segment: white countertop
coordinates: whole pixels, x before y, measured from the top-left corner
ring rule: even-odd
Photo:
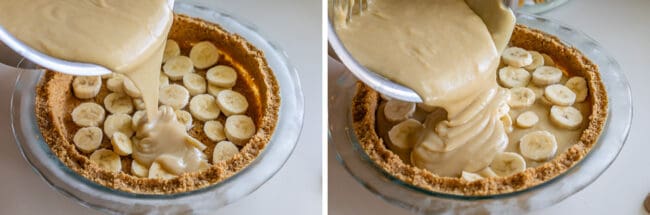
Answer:
[[[634,109],[634,118],[629,138],[619,156],[605,173],[592,184],[583,190],[552,207],[530,213],[532,214],[635,214],[646,215],[641,203],[650,190],[650,143],[650,134],[647,130],[650,126],[650,67],[650,22],[650,0],[623,0],[619,1],[597,0],[573,0],[563,6],[543,15],[560,21],[586,33],[600,43],[620,64],[625,74],[631,83]],[[372,194],[353,179],[334,158],[331,147],[329,147],[329,213],[339,215],[394,214],[410,214],[397,206],[389,204]]]
[[[193,0],[195,2],[206,6],[219,8],[256,25],[263,33],[276,42],[287,52],[291,61],[298,69],[305,97],[305,121],[302,134],[295,151],[283,168],[271,179],[255,192],[213,214],[287,214],[319,214],[321,210],[322,181],[321,162],[321,114],[322,110],[321,89],[322,52],[321,47],[321,1],[279,0],[271,1]],[[10,130],[9,103],[17,73],[0,67],[0,138],[0,173],[0,214],[100,214],[94,210],[85,208],[48,187],[21,157]],[[0,50],[0,57],[4,54]]]

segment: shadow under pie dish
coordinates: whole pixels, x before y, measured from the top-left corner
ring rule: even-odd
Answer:
[[[551,159],[540,162],[525,160],[529,167],[521,172],[510,175],[500,175],[484,176],[479,179],[470,181],[459,177],[441,177],[423,168],[416,167],[409,162],[410,156],[405,156],[391,149],[387,132],[391,128],[384,128],[381,111],[387,100],[364,84],[358,82],[352,104],[352,124],[355,136],[362,148],[372,162],[387,173],[399,180],[429,192],[442,193],[464,196],[487,196],[511,193],[533,187],[553,179],[562,174],[581,161],[587,155],[597,142],[604,129],[608,114],[608,99],[604,84],[597,66],[577,49],[566,45],[558,38],[540,31],[531,29],[521,25],[516,25],[509,46],[516,47],[549,55],[556,67],[560,69],[567,78],[576,76],[585,77],[588,89],[588,94],[584,103],[579,109],[583,116],[582,122],[577,129],[578,135],[574,142],[559,146]],[[517,145],[520,137],[511,137],[506,152],[520,153]],[[514,113],[512,108],[510,113],[513,121],[521,112]],[[542,103],[541,99],[537,98],[534,104]],[[418,107],[414,114],[421,110]],[[562,83],[567,82],[564,77]],[[533,131],[534,127],[527,130]]]
[[[208,41],[217,47],[220,57],[216,65],[233,67],[237,74],[237,81],[232,90],[242,94],[248,102],[248,108],[244,114],[252,118],[256,129],[252,137],[244,143],[238,144],[238,152],[226,160],[214,163],[211,158],[217,142],[210,139],[203,130],[204,122],[194,118],[189,134],[208,147],[203,151],[210,159],[209,166],[197,172],[185,173],[170,179],[139,177],[130,173],[132,158],[128,155],[120,157],[122,169],[117,172],[106,170],[90,160],[91,153],[80,150],[75,145],[73,138],[75,134],[81,127],[74,123],[71,114],[75,107],[84,102],[92,102],[102,105],[106,96],[111,93],[104,80],[100,91],[95,98],[79,99],[73,93],[72,84],[74,77],[50,71],[46,72],[36,90],[35,112],[42,136],[57,157],[68,167],[89,180],[110,188],[131,193],[150,194],[169,194],[186,192],[200,189],[220,182],[234,175],[248,166],[262,153],[269,142],[277,124],[280,102],[280,90],[275,76],[261,51],[238,35],[229,33],[219,26],[202,20],[181,15],[175,15],[173,25],[168,37],[178,43],[182,55],[189,56],[190,49],[199,42]],[[99,149],[113,149],[110,138],[104,134]],[[206,69],[196,69],[195,73],[205,77]],[[226,119],[223,113],[217,119],[223,125]],[[183,85],[181,80],[171,80],[170,84]],[[127,114],[132,115],[136,108]],[[107,117],[112,113],[106,112]],[[189,112],[188,107],[183,108]]]

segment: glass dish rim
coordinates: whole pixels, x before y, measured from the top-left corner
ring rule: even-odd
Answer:
[[[600,136],[597,141],[596,145],[592,147],[586,155],[574,165],[560,174],[548,180],[541,183],[524,189],[511,192],[491,195],[484,195],[470,196],[431,191],[408,183],[394,176],[381,167],[373,160],[369,157],[359,142],[350,125],[352,125],[352,115],[350,107],[346,107],[345,122],[347,126],[344,130],[347,139],[356,155],[360,155],[362,160],[383,176],[385,180],[408,190],[412,191],[432,197],[454,200],[469,201],[492,200],[506,199],[535,191],[554,184],[574,169],[579,168],[587,159],[591,159],[592,151],[595,147],[602,145]],[[550,18],[541,17],[537,15],[519,12],[515,12],[517,18],[522,17],[526,19],[539,20],[552,23],[563,29],[569,30],[581,34],[583,40],[590,42],[601,48],[603,47],[600,43],[581,31],[571,26]],[[346,163],[334,146],[337,159],[354,179],[371,192],[388,201],[403,204],[403,202],[374,190],[378,188],[371,187],[359,176],[354,173]],[[633,106],[630,96],[630,115],[626,120],[630,122],[625,127],[624,132],[625,134],[621,141],[621,145],[612,160],[606,165],[605,169],[601,171],[589,182],[575,192],[582,190],[603,174],[619,155],[629,136],[633,114]],[[631,97],[631,89],[628,80],[617,61],[608,53],[604,50],[600,50],[613,66],[618,68],[618,73],[625,81],[625,90]],[[601,135],[606,132],[611,120],[611,103],[608,106],[608,116]],[[332,134],[330,129],[328,133],[330,140]]]
[[[288,77],[292,83],[293,88],[285,88],[292,91],[295,97],[293,98],[284,98],[282,94],[282,85],[280,89],[281,102],[278,119],[276,123],[276,129],[282,124],[282,115],[283,109],[289,108],[290,103],[294,103],[291,108],[298,112],[292,112],[292,116],[286,116],[288,120],[297,120],[298,130],[294,141],[282,141],[277,139],[277,129],[272,135],[271,139],[259,155],[248,165],[233,175],[217,183],[198,189],[189,191],[170,194],[156,194],[132,193],[103,186],[80,175],[62,162],[58,157],[53,155],[57,163],[57,167],[63,167],[61,168],[65,175],[94,189],[122,198],[144,200],[171,200],[183,198],[211,192],[216,190],[247,172],[254,171],[254,167],[261,159],[257,159],[268,154],[269,148],[279,144],[291,144],[288,153],[276,170],[254,188],[252,192],[264,184],[280,171],[289,159],[296,147],[304,126],[304,97],[297,69],[291,62],[286,52],[278,45],[251,23],[226,11],[216,8],[210,8],[196,4],[185,2],[177,2],[174,7],[182,7],[186,10],[196,10],[217,14],[222,17],[236,23],[246,30],[263,39],[262,41],[268,46],[285,66],[282,70],[286,70]],[[28,162],[33,170],[51,187],[68,197],[73,198],[83,205],[89,207],[102,210],[106,209],[104,207],[93,205],[63,188],[55,184],[45,176],[43,172],[34,166],[33,162],[26,156],[23,144],[28,144],[20,141],[18,137],[20,128],[16,128],[17,113],[15,107],[16,98],[20,89],[17,88],[18,84],[25,75],[21,72],[17,76],[11,98],[10,103],[10,112],[11,128],[14,139],[24,160]],[[39,147],[43,148],[51,155],[51,148],[42,140],[42,136],[39,137]],[[29,119],[31,124],[37,124],[34,118]],[[38,82],[39,82],[43,72],[39,70]],[[40,135],[40,129],[36,127],[32,128]],[[228,32],[239,35],[239,32],[234,32],[225,28]],[[24,62],[24,58],[19,64],[18,69]],[[191,13],[189,16],[194,17]],[[275,71],[278,69],[271,68]]]

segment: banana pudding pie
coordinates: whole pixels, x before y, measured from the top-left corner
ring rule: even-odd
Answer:
[[[422,97],[423,103],[410,103],[387,97],[359,82],[352,103],[352,112],[354,132],[360,144],[371,160],[389,174],[400,180],[426,190],[461,195],[493,195],[523,190],[554,178],[571,168],[584,158],[597,141],[604,127],[607,116],[607,96],[597,67],[578,50],[564,44],[554,36],[514,23],[514,16],[504,11],[500,20],[486,14],[495,14],[506,9],[497,7],[493,13],[476,7],[482,3],[498,5],[500,1],[475,1],[449,0],[433,1],[417,0],[406,3],[394,0],[378,0],[369,3],[365,16],[357,14],[349,21],[335,25],[337,32],[348,51],[364,66],[415,91]]]
[[[173,22],[164,46],[162,65],[157,83],[159,87],[157,115],[149,115],[143,89],[125,74],[113,73],[103,76],[73,76],[51,71],[46,72],[37,88],[35,111],[42,135],[54,153],[65,165],[89,180],[111,188],[132,193],[165,194],[191,191],[221,182],[249,165],[266,147],[276,126],[280,101],[278,84],[262,52],[239,36],[225,31],[219,25],[181,15],[174,15]],[[160,145],[173,140],[174,144]],[[149,122],[153,118],[157,123]]]

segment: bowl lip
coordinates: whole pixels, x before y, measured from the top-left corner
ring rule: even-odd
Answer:
[[[293,64],[285,51],[258,28],[249,22],[237,16],[218,8],[210,8],[196,4],[184,2],[177,2],[174,6],[176,11],[177,6],[183,10],[197,10],[201,12],[208,12],[222,17],[236,24],[244,30],[250,32],[253,36],[261,38],[264,45],[268,46],[281,63],[283,68],[278,70],[286,71],[291,86],[280,86],[278,94],[281,98],[276,125],[276,129],[283,124],[281,113],[287,108],[292,108],[296,111],[286,116],[285,123],[296,123],[297,127],[296,133],[293,141],[277,140],[278,130],[274,131],[270,140],[260,154],[247,166],[233,175],[217,183],[199,189],[183,192],[167,194],[133,193],[104,186],[83,177],[63,163],[58,157],[52,154],[51,149],[42,139],[39,128],[31,126],[39,136],[38,146],[44,148],[46,153],[56,158],[57,165],[65,175],[76,181],[84,184],[94,191],[99,191],[104,194],[109,193],[120,198],[144,200],[171,200],[194,196],[214,191],[234,180],[246,173],[254,170],[254,166],[260,162],[259,158],[267,156],[270,147],[279,147],[278,144],[290,145],[288,154],[271,174],[244,196],[253,192],[263,185],[282,169],[293,153],[297,145],[304,126],[304,96],[297,68]],[[115,212],[110,209],[90,203],[54,183],[43,174],[26,155],[23,143],[18,136],[20,128],[16,128],[16,112],[15,105],[20,89],[14,87],[10,103],[10,112],[11,128],[15,143],[17,144],[22,157],[29,163],[31,168],[51,187],[68,197],[73,198],[84,206],[110,212]],[[285,88],[295,94],[293,98],[283,98],[283,92]],[[21,81],[26,75],[21,72],[17,76],[14,86],[18,86]],[[224,27],[226,31],[245,37],[239,33]],[[19,68],[27,61],[23,58],[16,67]],[[28,119],[32,124],[36,122],[35,118]],[[40,82],[43,74],[39,74],[38,82]],[[269,66],[275,72],[279,69]],[[210,23],[215,21],[206,20]],[[43,73],[42,69],[37,71]]]
[[[479,195],[471,196],[431,191],[408,183],[394,176],[378,165],[375,161],[370,158],[360,144],[352,128],[346,128],[345,131],[353,151],[357,152],[365,163],[370,165],[388,181],[405,189],[429,196],[455,200],[468,201],[490,200],[505,199],[538,190],[554,184],[565,176],[569,172],[581,167],[585,160],[591,159],[592,150],[574,165],[565,171],[555,177],[541,183],[516,191],[491,195]],[[604,169],[596,174],[593,178],[574,192],[578,192],[586,187],[594,181],[604,173],[619,155],[629,136],[633,114],[633,105],[631,95],[631,89],[628,80],[617,61],[610,54],[606,52],[601,44],[583,32],[571,26],[550,18],[542,17],[537,15],[520,12],[515,12],[517,19],[521,18],[553,23],[561,28],[570,30],[579,33],[583,40],[590,42],[601,48],[601,52],[613,67],[617,69],[618,74],[625,83],[624,90],[629,96],[630,108],[629,116],[625,119],[628,123],[624,127],[624,132],[620,146],[610,161],[608,161]],[[336,150],[337,159],[354,179],[365,187],[365,188],[378,195],[383,199],[402,205],[404,202],[394,197],[384,195],[377,190],[366,183],[365,180],[355,174],[346,163],[346,162]],[[345,117],[346,126],[352,125],[352,115],[350,107],[347,107]],[[605,133],[611,121],[611,110],[608,106],[607,112],[609,113],[601,135]],[[602,145],[600,136],[592,149]]]

